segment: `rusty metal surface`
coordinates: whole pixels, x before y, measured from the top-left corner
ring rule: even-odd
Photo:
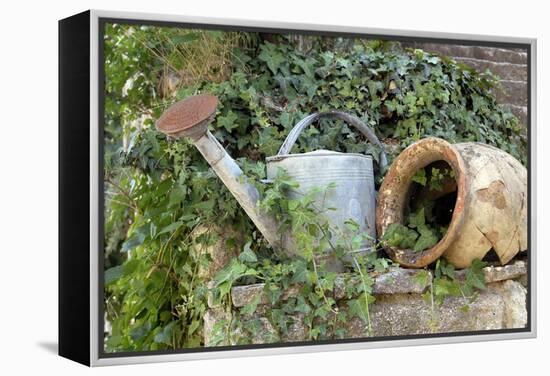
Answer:
[[[223,147],[207,128],[208,123],[214,118],[216,108],[217,97],[209,95],[193,96],[177,103],[168,109],[161,117],[157,123],[157,128],[162,132],[170,136],[185,136],[190,138],[195,146],[242,207],[269,243],[275,248],[280,248],[280,237],[277,233],[278,225],[274,217],[260,210],[258,205],[259,193],[256,187],[248,181],[242,170],[237,164],[227,153]]]
[[[206,127],[216,111],[218,100],[216,96],[210,95],[196,95],[177,102],[167,109],[157,121],[156,126],[159,131],[171,136],[178,136],[183,135],[195,139],[201,136],[206,131]]]

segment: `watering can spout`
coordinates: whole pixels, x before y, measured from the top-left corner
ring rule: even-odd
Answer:
[[[208,125],[213,119],[216,111],[217,97],[210,95],[197,95],[185,99],[173,105],[165,111],[156,124],[157,129],[166,135],[177,138],[188,137],[213,169],[272,247],[281,248],[281,238],[278,234],[278,224],[274,217],[261,210],[258,205],[260,197],[257,188],[248,182],[243,172],[208,129]]]
[[[329,214],[319,213],[320,219],[327,223],[338,232],[346,231],[346,221],[350,219],[358,225],[358,231],[367,235],[364,242],[358,247],[349,250],[350,254],[369,252],[375,239],[375,194],[373,164],[373,158],[367,155],[352,153],[344,153],[322,150],[298,154],[291,154],[292,147],[304,128],[324,117],[340,119],[360,131],[369,142],[379,147],[381,151],[378,160],[380,169],[384,168],[387,162],[383,146],[369,127],[359,119],[349,114],[339,111],[329,111],[309,115],[296,124],[287,137],[277,155],[266,158],[267,174],[268,180],[274,179],[277,171],[282,167],[299,185],[295,192],[288,192],[288,197],[295,199],[313,189],[329,185],[333,186],[330,191],[315,199],[322,207],[319,209],[336,208]],[[208,130],[208,125],[213,119],[216,111],[217,97],[210,95],[200,95],[190,97],[173,105],[159,118],[156,125],[158,130],[172,137],[188,137],[239,203],[271,246],[290,256],[299,254],[293,234],[289,231],[280,234],[278,221],[259,207],[260,194],[255,186],[249,183],[243,172],[218,141]],[[334,256],[328,248],[319,258],[326,257],[326,262],[333,264],[333,270],[340,270],[342,265]]]

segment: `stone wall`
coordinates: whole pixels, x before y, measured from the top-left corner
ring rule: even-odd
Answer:
[[[395,268],[386,273],[376,276],[372,287],[376,300],[370,307],[370,313],[374,337],[505,329],[522,328],[527,325],[526,291],[526,277],[527,269],[525,261],[517,260],[505,266],[491,266],[484,269],[485,279],[487,286],[473,303],[462,297],[447,297],[442,305],[433,305],[421,296],[430,286],[420,286],[417,277],[419,270]],[[260,324],[250,342],[257,344],[279,342],[307,341],[310,336],[300,313],[292,317],[293,321],[287,333],[280,335],[266,316],[269,303],[263,291],[264,284],[255,284],[235,287],[231,291],[232,308],[233,312],[256,300],[260,302],[255,312],[243,318]],[[223,307],[216,306],[211,299],[204,321],[205,346],[212,346],[215,324],[228,319],[232,314]],[[345,338],[359,338],[367,336],[366,325],[361,319],[356,317],[341,324]],[[341,311],[347,310],[347,303],[345,295],[344,276],[339,276],[336,281],[333,296]],[[283,292],[283,299],[298,296],[300,286],[292,286]],[[235,345],[232,340],[216,341],[216,345]],[[243,333],[230,333],[229,338],[237,338]],[[465,278],[464,271],[458,271],[458,278]]]
[[[528,78],[527,55],[527,51],[522,49],[510,49],[491,47],[456,45],[433,43],[421,43],[415,42],[401,44],[406,47],[417,48],[430,52],[448,56],[457,61],[468,65],[480,72],[487,70],[500,77],[501,89],[494,91],[499,103],[506,105],[519,118],[525,130],[527,126],[528,91],[527,82]]]

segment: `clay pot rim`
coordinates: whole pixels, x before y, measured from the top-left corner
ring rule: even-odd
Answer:
[[[386,250],[392,259],[405,267],[420,268],[430,264],[439,258],[458,236],[464,223],[467,194],[467,177],[465,173],[465,163],[458,151],[448,142],[440,138],[430,137],[414,143],[405,149],[393,162],[384,179],[379,191],[378,204],[376,210],[376,224],[378,236],[381,237],[389,224],[403,221],[395,219],[403,215],[404,204],[396,206],[397,197],[395,192],[400,192],[405,196],[412,181],[412,178],[417,171],[436,161],[446,161],[454,171],[457,184],[457,197],[451,221],[444,237],[432,248],[419,252],[415,252],[410,249],[399,249],[395,247],[385,246]],[[431,155],[431,157],[426,159],[425,163],[419,164],[419,158]]]

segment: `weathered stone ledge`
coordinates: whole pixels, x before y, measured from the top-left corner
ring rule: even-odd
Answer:
[[[369,305],[372,335],[376,337],[438,333],[443,333],[522,328],[527,324],[526,282],[527,266],[525,261],[517,260],[507,266],[490,266],[483,269],[487,286],[472,303],[465,297],[447,297],[441,305],[433,304],[422,296],[427,287],[419,285],[417,276],[420,271],[407,269],[395,268],[386,273],[374,277],[373,292],[376,298],[375,302]],[[209,301],[209,308],[204,317],[205,346],[215,346],[241,343],[243,337],[248,343],[258,344],[278,342],[306,341],[310,339],[308,327],[304,322],[304,314],[298,313],[288,316],[289,324],[285,332],[276,329],[270,317],[268,300],[264,290],[264,283],[245,286],[237,286],[232,289],[233,312],[227,311],[225,307],[216,307]],[[217,324],[227,325],[238,309],[259,298],[260,302],[255,312],[241,316],[243,324],[252,323],[256,329],[252,334],[243,333],[241,327],[226,331],[230,335],[221,341],[215,338],[214,329]],[[368,336],[367,323],[357,317],[347,316],[346,320],[338,321],[338,328],[343,338],[360,338]],[[357,276],[338,275],[333,293],[339,312],[348,312],[348,297],[344,291],[347,283],[361,283]],[[283,292],[283,300],[299,295],[300,286],[294,285]],[[458,278],[465,278],[465,271],[457,271]]]
[[[448,297],[442,305],[433,305],[425,300],[421,294],[387,294],[377,295],[375,303],[369,306],[373,337],[379,337],[460,332],[522,328],[527,324],[526,290],[519,282],[512,280],[491,283],[482,291],[473,303],[462,297]],[[205,346],[236,345],[243,336],[253,344],[281,342],[306,341],[310,339],[308,328],[304,321],[304,315],[299,313],[289,316],[290,324],[287,331],[283,333],[279,332],[270,320],[267,312],[259,305],[257,311],[242,322],[256,322],[256,331],[251,335],[243,334],[240,328],[234,329],[231,333],[229,340],[225,339],[221,342],[213,342],[213,335],[216,324],[220,322],[228,323],[232,314],[221,307],[209,309],[204,318]],[[343,322],[338,322],[338,329],[342,330],[342,338],[364,338],[369,336],[366,322],[355,316],[349,317]],[[347,301],[343,300],[338,302],[339,312],[348,312]]]
[[[521,260],[517,260],[510,264],[503,266],[489,266],[484,268],[483,270],[485,277],[485,282],[490,283],[513,279],[517,279],[523,276],[527,275],[527,266],[525,261]],[[456,272],[459,277],[465,276],[465,271],[461,270]]]
[[[428,285],[421,285],[418,280],[418,274],[424,271],[415,269],[392,268],[390,271],[373,277],[374,281],[371,292],[375,295],[410,294],[422,294]],[[519,278],[527,274],[527,270],[526,263],[522,260],[518,260],[508,265],[502,266],[489,266],[484,268],[485,282],[489,284],[495,282]],[[260,295],[260,304],[268,304],[268,299],[264,291],[264,283],[259,283],[250,285],[233,287],[231,293],[233,306],[238,308],[243,307],[252,302]],[[357,275],[342,274],[337,276],[334,287],[333,296],[336,301],[346,297],[345,285],[356,285],[362,282]],[[300,286],[294,285],[283,292],[282,300],[285,300],[292,297],[296,297],[299,293]],[[457,271],[457,277],[461,280],[465,278],[465,271]],[[432,273],[428,271],[430,278],[433,278]]]

